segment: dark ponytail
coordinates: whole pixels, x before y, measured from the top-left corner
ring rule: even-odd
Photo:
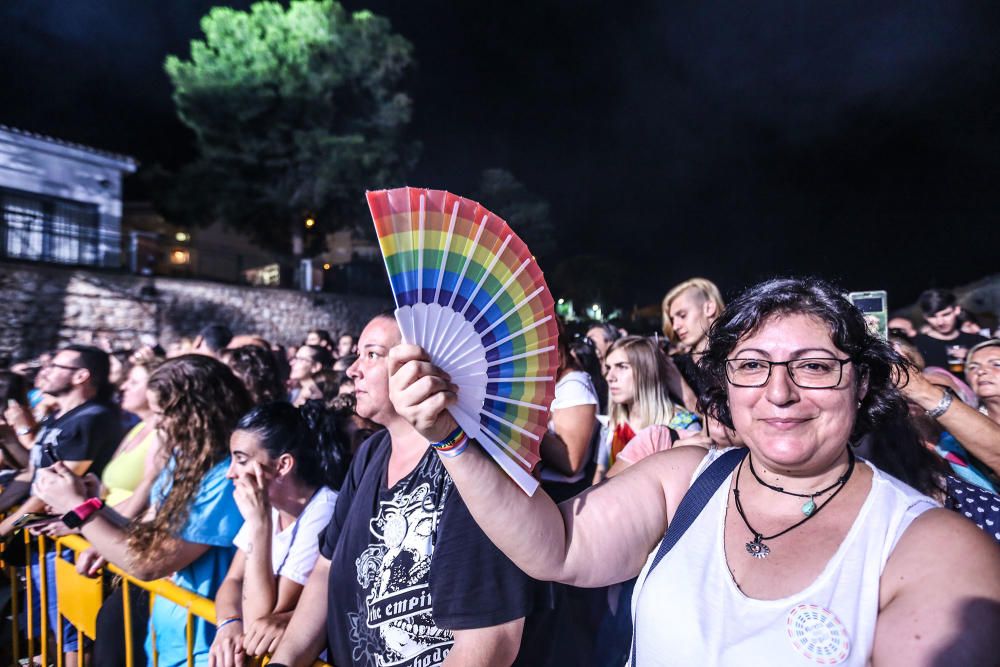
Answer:
[[[327,407],[322,400],[310,399],[300,408],[300,413],[307,423],[316,440],[317,463],[322,472],[326,485],[338,492],[347,474],[351,460],[351,452],[350,443],[342,427],[345,417],[349,418],[353,413],[353,405],[345,404],[341,406],[339,398],[332,400],[331,407]]]
[[[349,464],[349,452],[336,429],[336,418],[334,414],[327,414],[318,401],[310,401],[300,410],[286,402],[275,402],[265,403],[254,408],[240,419],[235,430],[244,431],[254,434],[273,460],[287,453],[294,458],[296,463],[294,473],[300,480],[310,486],[326,486],[339,491]],[[319,410],[308,404],[319,403]]]

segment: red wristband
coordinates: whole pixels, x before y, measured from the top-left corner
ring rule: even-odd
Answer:
[[[70,528],[76,528],[80,526],[95,513],[105,506],[104,501],[97,497],[93,497],[86,500],[86,501],[67,513],[62,517],[62,521]]]

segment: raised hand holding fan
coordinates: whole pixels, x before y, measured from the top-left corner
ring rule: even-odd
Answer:
[[[546,430],[559,362],[557,348],[558,329],[553,314],[553,300],[537,263],[527,247],[501,219],[474,201],[443,191],[408,188],[367,192],[368,200],[397,308],[395,312],[405,343],[422,346],[434,364],[446,372],[458,387],[456,404],[449,409],[457,423],[530,495],[539,485],[530,472],[539,459],[540,441]]]

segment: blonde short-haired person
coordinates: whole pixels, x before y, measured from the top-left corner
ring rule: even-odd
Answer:
[[[718,288],[714,283],[704,278],[695,277],[687,280],[670,289],[662,301],[663,331],[667,339],[681,348],[682,352],[672,358],[686,384],[682,398],[686,407],[691,410],[696,410],[697,398],[703,388],[704,380],[697,368],[697,363],[708,342],[707,334],[711,323],[724,311],[724,303]]]
[[[850,443],[867,432],[879,432],[906,416],[904,400],[894,384],[893,370],[902,360],[886,343],[868,332],[863,316],[833,285],[814,280],[780,279],[757,285],[731,304],[713,328],[704,363],[712,378],[708,410],[742,437],[746,448],[708,451],[698,447],[677,447],[644,459],[621,474],[557,506],[544,494],[525,495],[475,443],[442,460],[475,520],[504,553],[533,577],[595,587],[638,577],[632,602],[635,633],[631,665],[786,665],[831,664],[859,667],[995,664],[1000,618],[1000,551],[974,524],[852,454]],[[430,442],[439,442],[456,427],[446,408],[456,400],[453,388],[419,348],[402,345],[389,352],[390,398],[397,412]]]
[[[707,345],[707,332],[711,322],[721,314],[725,306],[719,289],[714,283],[704,278],[696,277],[687,280],[671,288],[665,296],[662,303],[663,321],[663,332],[670,340],[685,346],[689,351],[702,352]]]

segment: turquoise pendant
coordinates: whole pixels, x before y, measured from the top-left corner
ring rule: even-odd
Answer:
[[[816,508],[816,504],[811,497],[801,508],[801,510],[806,517],[810,516],[814,512]]]

